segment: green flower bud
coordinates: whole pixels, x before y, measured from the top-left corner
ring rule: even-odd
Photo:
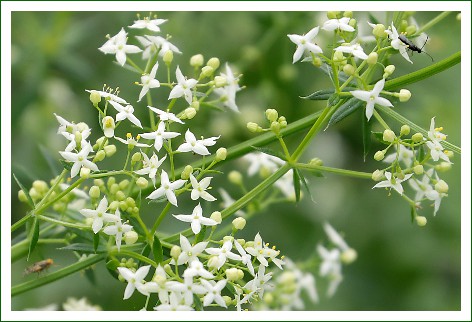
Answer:
[[[378,54],[375,52],[373,52],[369,54],[367,59],[366,59],[368,64],[371,65],[373,65],[377,63],[378,58]]]
[[[246,220],[240,216],[232,221],[232,226],[233,224],[234,229],[239,230],[245,229],[244,228],[246,224]]]
[[[222,220],[221,212],[217,211],[216,211],[211,214],[210,219],[214,220],[215,221],[219,224],[223,221]]]
[[[214,57],[213,57],[208,60],[207,65],[208,66],[212,67],[214,71],[215,70],[218,69],[219,65],[220,67],[220,62],[218,58]]]
[[[235,170],[232,170],[228,175],[228,180],[232,183],[236,185],[241,185],[243,181],[241,173]]]
[[[384,176],[384,172],[381,170],[377,170],[379,169],[375,170],[372,174],[372,180],[376,181],[380,181],[383,177]]]
[[[94,185],[90,188],[89,192],[89,196],[93,199],[98,199],[100,196],[100,188],[98,186]]]
[[[350,19],[349,24],[351,27],[356,28],[357,24],[357,20],[355,19]]]
[[[127,179],[122,180],[119,184],[119,187],[121,190],[125,190],[129,185],[130,181]]]
[[[208,268],[213,269],[217,269],[219,265],[219,261],[218,256],[211,256],[209,259],[207,264]]]
[[[100,137],[100,138],[96,140],[96,145],[101,146],[103,146],[104,142],[107,138],[104,136]]]
[[[239,280],[239,278],[240,274],[238,273],[239,269],[235,268],[230,268],[225,270],[225,273],[228,279],[229,280],[234,282],[235,281]]]
[[[384,72],[388,74],[388,76],[392,75],[395,70],[395,66],[393,65],[387,65],[389,66],[385,67]]]
[[[100,94],[96,91],[92,90],[89,97],[90,100],[94,106],[99,105],[97,104],[101,101],[101,97]]]
[[[181,247],[180,247],[176,245],[173,245],[170,251],[171,258],[172,257],[176,262],[177,260],[180,255],[182,251]]]
[[[343,66],[343,72],[349,76],[353,76],[355,73],[356,68],[352,65],[351,64],[347,64]]]
[[[273,122],[272,122],[270,127],[271,131],[272,131],[277,134],[280,132],[280,127],[281,129],[280,123],[279,123],[275,121]]]
[[[94,221],[94,219],[89,217],[85,219],[85,224],[86,226],[90,226],[91,227]]]
[[[423,165],[417,164],[419,165],[414,166],[413,169],[414,173],[418,175],[420,175],[424,173],[424,169]]]
[[[109,189],[111,194],[116,194],[119,189],[119,185],[115,183],[113,184],[109,187]]]
[[[190,106],[196,110],[198,113],[200,106],[200,102],[198,101],[192,101],[191,105]]]
[[[173,59],[173,52],[170,50],[169,50],[164,53],[163,58],[164,63],[168,66],[172,63]]]
[[[350,248],[342,252],[341,257],[341,261],[345,264],[350,264],[356,260],[357,258],[357,253],[354,249]]]
[[[193,67],[198,68],[203,65],[204,61],[204,59],[203,55],[199,54],[195,55],[190,58],[190,65]]]
[[[232,298],[226,295],[225,295],[221,297],[223,298],[223,299],[226,305],[226,306],[230,306],[232,302]]]
[[[399,93],[399,96],[400,102],[407,102],[411,97],[411,92],[409,90],[405,89],[401,89]]]
[[[343,54],[343,52],[339,51],[335,51],[334,56],[333,54],[333,59],[334,63],[339,65],[340,63],[342,66],[343,61],[345,64],[345,58]]]
[[[266,118],[271,122],[273,122],[277,120],[279,116],[278,117],[278,112],[274,109],[267,109],[265,112]]]
[[[20,202],[27,202],[28,200],[27,196],[26,195],[23,190],[19,190],[18,193],[18,198]]]
[[[415,33],[417,29],[415,25],[409,25],[406,29],[406,31],[407,35],[411,35],[415,34]]]
[[[378,38],[383,38],[387,37],[387,33],[385,31],[386,29],[384,25],[382,24],[377,24],[373,29],[373,35]]]
[[[214,71],[214,69],[210,66],[204,66],[201,71],[201,77],[211,77],[213,75]]]
[[[125,199],[126,197],[126,196],[123,191],[120,190],[116,192],[115,196],[116,200],[121,201]]]
[[[148,185],[148,180],[143,177],[141,177],[136,180],[136,185],[141,189],[145,189]]]
[[[115,200],[111,202],[109,206],[109,210],[112,212],[114,212],[119,208],[120,204],[120,202],[116,200]]]
[[[415,219],[416,222],[419,227],[423,227],[427,224],[427,220],[426,217],[422,216],[416,216]]]
[[[327,14],[327,18],[330,19],[337,19],[341,18],[341,11],[328,11]]]
[[[142,160],[142,156],[141,152],[135,152],[132,156],[131,161],[132,163],[136,163]]]
[[[443,153],[450,159],[454,157],[454,152],[449,150],[444,150]]]
[[[374,158],[376,161],[380,161],[384,159],[385,155],[384,151],[378,151],[374,154]]]
[[[112,176],[108,178],[107,183],[108,188],[110,189],[111,186],[116,183],[116,178]]]
[[[126,199],[126,203],[128,207],[134,207],[136,204],[135,200],[131,197],[127,197]]]
[[[129,231],[124,234],[124,240],[127,245],[131,245],[135,243],[138,239],[138,234],[134,231]]]
[[[248,122],[247,124],[247,128],[250,132],[255,133],[259,131],[259,125],[256,123],[252,122]]]
[[[114,155],[115,154],[117,150],[115,145],[108,145],[104,147],[104,152],[105,150],[106,157],[110,157]]]
[[[42,180],[36,180],[32,183],[32,187],[38,191],[38,193],[42,194],[47,192],[49,190],[48,186],[46,182]]]
[[[423,141],[423,134],[419,133],[415,133],[412,137],[413,142],[418,143],[422,141]]]
[[[216,152],[216,156],[215,161],[221,161],[226,159],[227,155],[227,149],[225,148],[219,148]]]
[[[193,167],[189,165],[186,165],[184,169],[181,174],[181,179],[188,180],[190,178],[190,174],[194,173],[193,172]]]
[[[94,179],[94,182],[93,180],[94,185],[99,186],[97,187],[101,187],[105,185],[105,181],[104,183],[103,179]]]
[[[122,211],[127,211],[128,207],[125,201],[119,201],[119,209]]]
[[[388,129],[383,132],[383,140],[387,142],[392,143],[395,139],[396,138],[395,133],[391,130]]]
[[[319,68],[320,67],[322,66],[322,61],[320,57],[316,56],[315,56],[312,61],[312,62],[314,66]]]
[[[98,151],[92,161],[95,162],[99,162],[104,160],[106,156],[106,154],[104,150],[99,150],[101,151]]]
[[[215,76],[214,80],[215,84],[215,87],[218,88],[223,87],[227,85],[227,78],[223,76]]]
[[[410,127],[407,125],[403,125],[400,130],[400,135],[408,135],[410,132]]]
[[[439,180],[435,185],[435,190],[440,193],[447,193],[449,188],[446,182],[442,180]]]
[[[90,176],[91,170],[89,168],[83,167],[82,167],[80,171],[80,177],[83,178],[89,178]]]
[[[271,293],[265,292],[267,293],[264,293],[263,299],[264,303],[269,304],[267,305],[271,305],[274,301],[275,300],[273,294]]]
[[[343,16],[344,17],[352,18],[353,16],[353,12],[351,11],[344,11]]]
[[[450,170],[451,168],[451,163],[447,162],[441,162],[441,163],[435,166],[435,169],[440,172],[444,172]]]

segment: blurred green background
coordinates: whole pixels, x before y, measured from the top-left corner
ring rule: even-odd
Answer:
[[[394,192],[390,197],[381,189],[372,190],[373,182],[329,175],[324,178],[309,177],[315,204],[307,198],[298,204],[275,205],[249,222],[243,233],[247,239],[260,232],[266,242],[277,245],[281,252],[296,261],[305,259],[313,253],[318,242],[326,239],[319,223],[327,220],[346,236],[347,242],[359,252],[358,260],[344,269],[345,278],[334,298],[328,300],[323,294],[319,304],[306,307],[315,310],[459,310],[461,302],[460,255],[460,156],[455,156],[453,169],[441,176],[449,185],[449,197],[445,198],[436,217],[432,217],[432,209],[423,209],[429,224],[422,229],[410,222],[408,205]],[[28,188],[35,179],[49,180],[60,169],[57,152],[64,147],[65,140],[56,134],[57,124],[53,112],[69,120],[84,121],[96,129],[96,114],[84,89],[101,89],[103,84],[121,88],[121,96],[132,101],[141,89],[133,84],[138,76],[117,66],[112,55],[104,55],[96,49],[106,41],[105,34],[115,35],[122,27],[131,25],[137,12],[13,12],[12,17],[12,170]],[[174,57],[185,73],[190,71],[188,60],[193,54],[202,53],[206,60],[214,56],[230,63],[234,71],[242,73],[241,84],[247,87],[237,95],[237,102],[242,114],[202,111],[192,123],[203,136],[223,135],[217,145],[228,147],[254,136],[244,128],[247,121],[262,121],[264,109],[275,108],[291,122],[320,109],[324,104],[299,98],[317,90],[331,87],[328,77],[312,65],[303,63],[291,64],[295,45],[289,41],[287,34],[302,34],[327,20],[325,13],[309,12],[160,12],[157,17],[170,20],[160,27],[163,34],[172,34],[172,42],[184,53]],[[431,117],[436,116],[436,126],[442,125],[451,142],[460,146],[460,66],[456,66],[422,82],[407,86],[413,95],[409,102],[398,104],[396,110],[424,128],[429,128]],[[114,281],[100,264],[96,265],[97,285],[90,284],[80,273],[13,298],[12,310],[64,302],[67,297],[86,297],[108,310],[141,309],[145,297],[136,296],[127,301],[122,301],[124,286]],[[305,160],[315,157],[323,158],[325,165],[369,172],[379,167],[370,155],[365,163],[362,156],[361,112],[320,134],[305,155]],[[460,50],[460,23],[454,13],[428,31],[430,39],[425,48],[437,62]],[[68,253],[58,251],[51,247],[39,247],[28,264],[24,258],[12,264],[12,285],[19,283],[36,276],[23,277],[22,272],[32,261],[50,257],[57,263],[50,271],[66,266],[76,260]],[[400,76],[431,64],[430,58],[421,54],[413,54],[413,66],[397,55],[390,60],[397,68],[393,76]],[[18,220],[27,210],[17,199],[18,187],[12,182],[12,221]],[[415,13],[416,21],[422,26],[438,14],[431,12]],[[227,184],[225,175],[214,179],[213,186],[223,185],[236,198],[238,190]],[[367,14],[359,12],[354,14],[366,34],[369,30]],[[244,172],[244,164],[234,161],[222,168],[226,172],[235,167]],[[168,97],[159,90],[151,91],[164,105]],[[300,133],[288,138],[289,146],[296,144],[302,137]],[[327,48],[328,40],[322,36],[316,39],[321,47]],[[129,43],[138,44],[132,35],[142,33],[129,30]],[[325,284],[318,281],[319,293],[324,294]],[[379,21],[388,24],[384,15],[377,14]],[[52,166],[43,155],[52,156]],[[148,112],[134,107],[144,116]],[[401,125],[392,122],[397,131]],[[139,53],[132,58],[139,62]]]

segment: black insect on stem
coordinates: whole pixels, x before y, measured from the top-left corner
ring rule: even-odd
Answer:
[[[419,53],[424,53],[430,57],[433,62],[434,60],[427,52],[423,51],[423,49],[427,42],[429,38],[430,37],[427,37],[422,47],[421,48],[416,45],[411,41],[403,34],[400,34],[398,37],[399,40],[403,43],[412,51]]]

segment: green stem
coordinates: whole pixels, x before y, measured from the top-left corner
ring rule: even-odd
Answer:
[[[424,32],[432,27],[438,23],[446,17],[451,13],[450,11],[446,11],[441,13],[424,25],[414,33],[418,35],[420,34],[423,32]]]
[[[367,179],[371,179],[372,175],[371,173],[361,172],[330,167],[313,165],[300,163],[296,163],[294,166],[299,169],[314,170],[325,172],[335,173],[341,175],[352,177]]]
[[[141,261],[151,265],[154,267],[157,267],[156,263],[150,259],[142,255],[135,252],[123,249],[119,250],[110,252],[110,255],[118,256],[117,255],[134,257],[135,258]]]
[[[33,279],[24,283],[16,285],[11,288],[11,297],[13,297],[30,290],[34,289],[62,278],[84,269],[103,260],[106,256],[106,254],[96,254],[88,256],[86,259],[77,262],[57,271],[42,277]]]
[[[135,63],[134,62],[127,54],[127,62],[136,69],[136,71],[140,73],[140,74],[144,74],[144,71]]]
[[[150,232],[149,236],[153,236],[160,224],[165,217],[171,206],[171,204],[172,203],[168,202],[165,207],[161,212],[161,213],[157,219],[156,220]]]
[[[63,221],[53,218],[42,215],[36,215],[37,218],[41,220],[66,227],[74,228],[83,230],[84,229],[90,230],[91,228],[92,227],[84,225],[68,222]]]

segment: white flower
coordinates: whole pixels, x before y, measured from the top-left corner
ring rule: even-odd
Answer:
[[[155,185],[155,178],[156,176],[157,170],[162,164],[166,158],[166,156],[165,156],[159,160],[156,154],[154,152],[151,158],[148,158],[148,157],[145,153],[141,152],[142,155],[144,159],[143,162],[143,168],[140,170],[134,172],[139,175],[144,175],[148,174],[154,185]]]
[[[348,17],[344,17],[340,19],[331,19],[325,22],[322,28],[323,29],[328,31],[332,31],[337,30],[351,32],[356,31],[353,27],[349,25],[350,18]]]
[[[127,286],[124,293],[124,300],[130,298],[136,288],[142,295],[149,295],[145,292],[142,292],[141,288],[145,283],[144,279],[148,273],[150,269],[150,265],[147,266],[141,266],[134,274],[130,269],[123,267],[119,267],[117,268],[122,277],[128,282]]]
[[[382,188],[382,187],[395,189],[400,195],[403,195],[403,188],[401,184],[403,182],[408,180],[413,174],[409,174],[405,175],[403,179],[396,178],[392,176],[391,172],[385,171],[385,176],[387,180],[382,181],[376,184],[373,188]]]
[[[427,141],[426,144],[430,150],[431,158],[435,161],[439,161],[437,160],[441,159],[447,162],[451,162],[450,161],[448,157],[443,151],[444,149],[441,144],[437,141]]]
[[[75,133],[76,130],[77,132],[77,125],[66,120],[60,116],[55,113],[54,114],[60,125],[58,129],[57,134],[61,134],[65,132],[68,133]]]
[[[217,94],[224,100],[223,104],[232,110],[238,112],[239,110],[237,106],[235,101],[236,97],[236,92],[240,91],[241,89],[238,83],[239,79],[234,77],[234,75],[230,68],[228,64],[226,64],[226,74],[222,73],[220,75],[226,79],[226,85],[221,88],[215,88],[214,91]]]
[[[166,285],[167,275],[161,265],[159,264],[156,270],[153,278],[151,282],[144,283],[140,288],[140,291],[147,296],[151,293],[157,293],[161,303],[169,303],[169,291]]]
[[[201,225],[210,226],[218,225],[217,224],[217,222],[212,219],[204,217],[203,217],[202,213],[202,209],[200,205],[199,203],[194,209],[192,214],[190,215],[172,215],[177,219],[186,222],[190,222],[191,224],[191,228],[195,235],[199,233],[201,229]]]
[[[155,140],[154,145],[155,148],[158,152],[162,148],[164,140],[171,139],[176,137],[180,135],[180,133],[174,132],[166,132],[165,125],[165,123],[161,121],[158,125],[157,130],[153,132],[140,134],[140,136],[146,139]]]
[[[275,172],[279,167],[285,163],[284,161],[278,158],[271,155],[259,152],[255,152],[244,155],[243,159],[248,161],[251,163],[248,169],[248,176],[252,176],[257,173],[262,169],[266,170],[270,172]]]
[[[433,186],[430,183],[430,179],[433,175],[434,169],[429,169],[424,175],[421,181],[415,178],[412,178],[414,179],[408,181],[410,185],[416,192],[415,201],[421,201],[424,197],[427,192],[434,190]]]
[[[159,25],[160,25],[167,21],[167,19],[151,19],[147,17],[143,19],[134,21],[134,24],[128,27],[131,28],[138,29],[142,29],[146,28],[147,29],[155,32],[159,32],[160,30]]]
[[[203,178],[199,183],[196,179],[191,173],[190,176],[190,180],[192,185],[191,198],[192,200],[196,200],[200,198],[211,202],[216,200],[216,198],[214,197],[205,190],[208,189],[208,188],[210,184],[212,177],[209,177]]]
[[[407,51],[408,47],[408,46],[401,41],[398,33],[392,21],[391,28],[391,30],[385,30],[391,40],[391,45],[394,49],[399,50],[400,53],[403,57],[405,59],[409,62],[413,64],[413,63],[410,59]]]
[[[65,138],[69,140],[69,143],[65,149],[65,152],[69,152],[72,151],[77,148],[76,134],[80,134],[82,138],[81,142],[81,146],[82,148],[86,145],[90,143],[85,140],[90,136],[92,130],[87,128],[81,132],[77,130],[71,133],[67,132],[63,132],[61,133]]]
[[[356,57],[364,60],[368,58],[369,57],[365,54],[363,49],[360,44],[346,44],[348,45],[343,45],[338,47],[333,50],[337,51],[341,51],[339,52],[347,53],[351,54]]]
[[[161,121],[169,121],[169,120],[183,124],[185,123],[182,121],[172,113],[163,111],[158,109],[151,106],[148,106],[149,110],[150,109],[158,115]]]
[[[170,281],[166,283],[166,287],[171,291],[176,292],[180,292],[184,298],[186,303],[193,303],[193,294],[199,295],[204,294],[207,292],[206,288],[199,284],[194,283],[192,277],[188,277],[184,278],[184,282],[182,283],[175,281]]]
[[[218,263],[217,268],[218,270],[224,265],[228,258],[230,259],[237,260],[241,260],[241,256],[238,255],[231,252],[232,248],[232,241],[225,241],[221,248],[208,248],[204,251],[208,253],[208,254],[213,255],[218,257]]]
[[[328,276],[330,281],[327,293],[330,298],[335,292],[338,286],[341,282],[343,278],[341,270],[342,266],[341,265],[340,251],[336,248],[330,251],[321,245],[317,245],[317,250],[323,261],[320,266],[319,274],[323,277]]]
[[[114,214],[106,213],[108,206],[108,202],[105,195],[95,210],[87,209],[83,209],[79,211],[82,215],[88,218],[93,218],[92,229],[95,234],[103,227],[103,222],[116,222],[120,220],[120,218]]]
[[[235,201],[223,188],[219,188],[218,191],[220,194],[223,201],[223,208],[227,208],[231,206]],[[241,210],[237,210],[239,211],[235,212],[235,215],[240,216],[245,216],[245,213]]]
[[[168,201],[172,204],[177,207],[178,206],[177,201],[176,194],[175,196],[174,190],[178,189],[184,185],[187,180],[180,179],[170,183],[168,175],[163,169],[161,175],[161,186],[150,194],[147,198],[150,199],[156,199],[161,197],[165,195]]]
[[[170,296],[170,300],[169,303],[165,303],[161,304],[158,306],[154,307],[154,310],[161,311],[190,311],[194,310],[190,305],[193,303],[188,303],[186,302],[182,303],[182,295],[179,294],[175,292],[171,292]]]
[[[117,62],[123,67],[126,62],[126,53],[137,53],[143,51],[139,47],[132,45],[126,45],[127,39],[127,34],[123,28],[122,28],[120,32],[116,35],[109,39],[103,46],[98,49],[106,54],[115,54]]]
[[[314,43],[314,39],[317,35],[319,31],[319,27],[315,27],[309,31],[306,35],[301,35],[291,34],[287,35],[291,41],[297,45],[297,48],[293,56],[293,63],[294,63],[300,60],[304,52],[307,51],[316,54],[322,53],[322,49]]]
[[[141,128],[142,128],[141,122],[133,115],[134,111],[134,108],[130,105],[123,106],[121,104],[114,101],[110,101],[110,103],[118,112],[116,116],[116,122],[121,121],[125,119],[126,118],[127,119],[137,126]]]
[[[146,35],[145,37],[156,46],[159,50],[159,55],[162,56],[169,50],[175,53],[181,54],[180,50],[174,45],[164,38],[159,36],[154,36]]]
[[[93,171],[99,171],[98,167],[92,162],[87,159],[89,153],[91,152],[92,148],[90,144],[86,144],[82,146],[81,151],[77,153],[69,152],[59,152],[66,161],[73,162],[73,165],[71,169],[71,178],[74,178],[79,172],[82,167],[85,167]]]
[[[142,59],[145,60],[149,59],[150,57],[156,53],[158,48],[155,45],[155,44],[148,39],[142,36],[135,36],[136,38],[144,48],[142,55]]]
[[[244,289],[247,289],[253,292],[257,292],[260,298],[262,299],[263,297],[264,290],[268,287],[267,283],[272,277],[272,271],[265,275],[265,267],[264,265],[260,265],[257,273],[254,279],[250,280],[244,287]]]
[[[198,261],[198,255],[202,253],[205,249],[208,243],[209,242],[201,242],[196,244],[192,246],[186,237],[180,234],[180,239],[181,253],[178,258],[176,265],[180,265],[188,263],[192,263],[194,261]],[[175,264],[175,260],[171,260],[171,264]],[[192,267],[196,269],[196,266]]]
[[[84,297],[80,299],[77,299],[73,297],[69,297],[63,304],[63,310],[66,311],[100,311],[103,309],[98,305],[91,305],[87,298]]]
[[[157,60],[151,71],[149,75],[145,75],[141,76],[141,82],[143,87],[139,95],[138,103],[140,101],[149,90],[149,89],[154,88],[160,87],[160,82],[156,79],[155,79],[157,71],[158,65],[158,64]]]
[[[208,306],[212,303],[214,302],[220,306],[225,308],[227,307],[225,302],[223,298],[220,293],[226,285],[227,281],[228,280],[221,280],[216,283],[213,281],[207,281],[203,279],[201,279],[202,286],[205,287],[206,291],[208,292],[205,296],[203,300],[203,304],[204,306]]]
[[[92,90],[87,90],[85,91],[90,93],[94,92],[98,93],[101,97],[111,101],[114,101],[121,104],[128,104],[125,100],[121,98],[116,95],[112,94],[108,92]]]
[[[259,233],[256,234],[254,241],[254,246],[252,247],[247,247],[246,249],[247,253],[248,253],[257,258],[257,259],[261,264],[261,266],[268,266],[268,263],[264,256],[264,250],[265,246]]]
[[[440,132],[444,129],[442,127],[438,128],[435,128],[435,117],[431,118],[430,129],[428,132],[428,137],[431,141],[435,141],[440,142],[446,140],[447,137],[448,136]]]
[[[116,209],[115,214],[115,215],[118,219],[119,220],[113,222],[113,225],[110,225],[104,228],[103,232],[108,235],[114,235],[115,237],[116,244],[118,251],[120,251],[121,241],[125,233],[131,231],[133,227],[130,225],[126,224],[122,224],[121,219],[120,213],[119,209]]]
[[[346,252],[352,252],[350,253],[356,252],[351,248],[350,248],[342,237],[329,223],[325,222],[323,225],[324,230],[331,242],[339,248],[343,253]]]
[[[114,136],[115,123],[114,119],[110,116],[105,116],[102,120],[102,124],[105,137],[110,138]]]
[[[280,189],[280,190],[286,197],[292,199],[290,200],[295,200],[295,193],[293,179],[293,170],[289,170],[278,180],[274,183],[274,187],[275,186]]]
[[[169,95],[169,99],[178,98],[184,96],[185,100],[190,104],[192,103],[192,93],[191,89],[195,87],[197,83],[197,80],[193,79],[187,79],[185,78],[180,70],[179,65],[176,70],[176,76],[178,84],[172,89]]]
[[[198,276],[202,277],[206,279],[213,279],[214,275],[205,269],[202,263],[197,259],[192,261],[191,261],[189,266],[184,272],[182,276],[185,278],[192,278]]]
[[[389,163],[393,163],[398,158],[399,163],[400,161],[404,163],[408,168],[412,165],[414,156],[414,152],[406,147],[402,145],[399,145],[398,150],[398,151],[391,154],[387,156],[383,159],[383,162]]]
[[[243,247],[241,245],[237,240],[234,240],[234,244],[239,253],[241,257],[241,262],[245,265],[246,265],[252,275],[254,276],[255,272],[254,273],[254,268],[252,264],[252,259],[251,255],[247,254]]]
[[[132,133],[127,133],[127,139],[125,140],[121,138],[117,137],[114,137],[114,138],[122,143],[127,145],[132,148],[136,147],[134,146],[141,147],[150,147],[150,145],[141,143],[138,143],[139,138],[140,138],[138,134],[137,139],[134,139],[131,134]]]
[[[216,140],[220,137],[212,137],[205,139],[197,140],[194,134],[188,129],[186,132],[185,137],[186,142],[180,145],[177,150],[179,152],[189,152],[191,151],[197,154],[204,155],[209,155],[210,153],[206,147],[207,146],[212,146],[216,144]]]
[[[369,121],[373,113],[374,109],[374,105],[377,104],[388,107],[394,106],[386,99],[378,96],[382,90],[385,84],[385,79],[382,79],[376,83],[372,91],[355,90],[350,92],[354,97],[360,100],[367,102],[366,109],[366,116]]]

